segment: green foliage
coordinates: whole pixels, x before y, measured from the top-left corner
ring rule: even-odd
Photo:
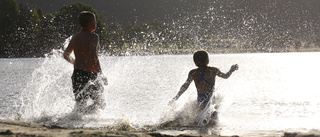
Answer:
[[[14,35],[14,27],[16,22],[15,18],[17,17],[18,13],[18,8],[17,4],[15,0],[1,0],[0,3],[1,6],[0,11],[0,45],[1,43],[0,50],[0,55],[2,55],[7,54],[8,48],[10,48],[12,42],[14,42],[14,39],[12,39],[12,35]]]
[[[0,57],[40,57],[52,51],[52,49],[62,48],[65,39],[79,32],[81,29],[78,19],[78,14],[82,11],[92,11],[96,16],[97,22],[97,28],[95,32],[100,36],[100,42],[103,52],[115,55],[124,55],[124,53],[142,54],[149,53],[189,53],[196,49],[205,49],[211,52],[226,52],[230,51],[251,52],[268,52],[291,51],[298,51],[304,48],[319,48],[320,42],[319,33],[315,33],[314,38],[301,40],[296,38],[285,31],[279,31],[270,26],[261,27],[255,30],[248,31],[244,31],[245,37],[239,36],[235,36],[239,33],[231,34],[233,31],[228,32],[224,26],[224,20],[215,23],[210,19],[200,18],[200,16],[195,16],[201,19],[182,18],[177,22],[163,22],[159,21],[153,22],[141,22],[125,26],[116,22],[105,24],[103,20],[92,6],[78,2],[63,6],[57,13],[45,13],[40,9],[29,9],[22,5],[18,5],[15,0],[1,0],[0,19]],[[208,22],[216,25],[206,26],[200,22]]]
[[[80,2],[76,2],[69,5],[66,5],[60,9],[60,10],[57,14],[54,20],[55,24],[53,25],[58,28],[55,30],[58,31],[61,35],[62,40],[63,40],[77,33],[81,30],[81,26],[79,24],[78,16],[81,11],[89,11],[93,12],[96,16],[97,22],[97,30],[95,31],[100,37],[101,42],[100,42],[103,46],[106,41],[105,25],[102,19],[98,14],[96,10],[91,6]]]
[[[101,17],[100,17],[95,9],[89,5],[78,2],[63,6],[57,13],[45,13],[40,9],[29,9],[22,5],[17,6],[16,0],[6,0],[7,4],[1,1],[3,5],[11,5],[11,9],[16,9],[11,11],[1,11],[5,16],[1,16],[2,25],[4,19],[10,26],[7,33],[1,33],[2,42],[4,46],[1,46],[1,50],[0,57],[40,57],[56,48],[62,48],[65,39],[77,33],[81,30],[78,19],[78,14],[82,11],[90,11],[96,14],[97,24],[97,30],[95,31],[100,37],[100,43],[104,52],[115,54],[128,51],[137,51],[148,52],[154,50],[176,49],[191,48],[194,46],[193,34],[188,31],[178,30],[171,25],[163,22],[144,22],[131,25],[125,27],[116,22],[105,25]]]
[[[112,23],[111,23],[106,26],[106,30],[109,30],[106,33],[106,38],[107,36],[106,43],[107,45],[105,50],[108,51],[112,51],[116,49],[120,49],[123,48],[124,43],[124,39],[123,37],[125,32],[124,31],[119,23],[114,22]]]
[[[96,32],[100,35],[101,44],[104,45],[107,40],[105,26],[101,17],[97,14],[96,10],[89,5],[83,4],[78,2],[62,7],[58,13],[53,14],[47,13],[43,13],[42,9],[29,9],[22,5],[18,6],[15,0],[1,0],[0,3],[3,8],[0,11],[0,25],[6,27],[1,27],[0,34],[0,40],[1,44],[0,49],[0,57],[40,57],[47,53],[51,52],[51,50],[57,48],[61,48],[63,43],[65,39],[79,32],[81,28],[78,22],[78,14],[82,11],[86,10],[95,13],[98,23]]]

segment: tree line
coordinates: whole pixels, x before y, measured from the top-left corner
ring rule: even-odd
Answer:
[[[50,53],[54,49],[63,48],[63,44],[67,38],[80,31],[80,26],[78,22],[78,14],[84,10],[93,12],[96,16],[98,23],[97,30],[95,31],[100,37],[100,41],[102,52],[109,54],[120,54],[126,52],[130,49],[133,51],[143,51],[150,50],[150,46],[154,49],[160,48],[182,48],[182,45],[188,45],[182,42],[189,37],[187,35],[183,36],[176,31],[173,31],[172,25],[164,23],[158,22],[138,23],[126,26],[125,27],[116,22],[105,24],[103,20],[92,6],[78,2],[63,6],[57,13],[45,13],[40,9],[29,9],[20,3],[19,6],[15,0],[2,0],[0,4],[2,8],[0,11],[0,45],[0,57],[43,57],[46,53]]]
[[[80,29],[78,22],[77,16],[80,12],[80,10],[86,10],[91,11],[97,15],[98,27],[97,32],[101,37],[101,41],[106,41],[105,31],[105,27],[101,18],[97,13],[91,6],[80,3],[75,3],[62,7],[60,11],[56,13],[45,13],[40,9],[29,9],[23,5],[18,5],[15,0],[1,0],[0,4],[2,8],[0,11],[0,27],[1,25],[0,42],[1,45],[0,50],[0,57],[43,57],[45,53],[49,53],[52,49],[61,48],[64,41],[73,34],[77,33]]]
[[[289,51],[293,49],[297,50],[303,47],[314,47],[318,48],[320,41],[317,33],[311,37],[306,38],[307,42],[301,42],[301,39],[287,33],[289,31],[279,31],[273,28],[268,25],[260,27],[257,20],[252,24],[238,23],[242,25],[234,25],[234,21],[241,21],[242,19],[235,20],[235,18],[244,18],[243,16],[248,16],[244,13],[240,12],[236,14],[225,14],[228,9],[224,9],[223,16],[216,16],[220,11],[206,11],[206,14],[200,13],[190,13],[190,15],[182,17],[174,21],[161,21],[139,22],[124,26],[117,22],[112,22],[106,24],[104,20],[92,6],[80,2],[76,2],[62,7],[58,12],[52,13],[46,13],[39,9],[31,9],[21,4],[17,4],[16,0],[1,0],[0,19],[0,58],[15,57],[42,57],[49,53],[54,49],[61,49],[66,39],[80,31],[80,26],[78,22],[78,14],[82,11],[86,10],[95,13],[98,23],[96,33],[100,36],[101,52],[111,55],[142,54],[151,53],[157,54],[164,53],[189,53],[196,49],[205,49],[211,52],[274,52]],[[247,25],[258,28],[253,30]],[[239,17],[237,14],[245,14]]]

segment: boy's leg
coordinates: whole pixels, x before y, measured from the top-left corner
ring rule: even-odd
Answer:
[[[96,109],[100,108],[101,109],[105,108],[106,104],[104,100],[103,93],[104,89],[102,85],[98,82],[95,82],[90,89],[91,93],[91,98],[92,98],[94,102],[93,105],[95,108]]]
[[[98,97],[94,99],[94,105],[101,109],[104,109],[106,105],[106,104],[103,97],[102,92],[101,92],[96,96]]]
[[[79,112],[83,112],[86,107],[87,103],[87,99],[83,99],[81,100],[77,100],[74,108],[74,111]]]
[[[72,84],[74,96],[75,96],[76,106],[82,106],[86,104],[87,102],[88,97],[87,97],[85,88],[89,80],[89,76],[88,72],[86,72],[79,70],[75,69],[73,72],[71,79],[72,79]]]

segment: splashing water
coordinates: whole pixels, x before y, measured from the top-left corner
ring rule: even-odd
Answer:
[[[162,62],[158,62],[150,57],[112,57],[100,56],[103,66],[109,66],[102,69],[110,80],[109,85],[104,87],[103,98],[105,98],[106,108],[87,114],[73,112],[75,104],[71,81],[72,65],[63,59],[62,54],[63,50],[53,50],[51,54],[46,57],[41,65],[32,72],[32,75],[26,86],[20,94],[21,104],[19,115],[19,119],[31,122],[54,124],[69,127],[83,127],[106,128],[125,130],[152,130],[162,123],[177,118],[184,119],[183,124],[191,117],[196,121],[195,114],[189,111],[195,109],[195,103],[194,98],[187,99],[182,97],[174,106],[167,106],[168,102],[176,93],[173,85],[179,85],[179,83],[173,79],[167,79],[165,75],[158,75],[156,78],[151,75],[164,74],[170,72],[173,77],[181,77],[182,72],[178,72],[179,65],[168,67],[171,64],[165,64],[166,57],[158,57]],[[215,111],[212,107],[205,111]],[[190,63],[181,63],[186,67]],[[66,40],[65,45],[69,42],[70,38]],[[162,67],[164,69],[156,69]],[[202,117],[196,117],[199,119]]]
[[[71,87],[68,83],[66,72],[71,71],[71,68],[63,67],[56,64],[66,64],[61,55],[61,50],[54,50],[52,56],[46,58],[40,67],[36,69],[32,74],[32,78],[28,83],[26,88],[22,91],[21,96],[22,101],[21,112],[23,115],[23,119],[33,120],[40,117],[48,115],[59,115],[67,113],[71,111],[73,107],[72,96]]]

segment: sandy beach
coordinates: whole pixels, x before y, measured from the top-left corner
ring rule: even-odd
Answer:
[[[78,136],[83,137],[109,136],[116,137],[128,136],[143,137],[173,137],[173,135],[169,135],[163,134],[156,132],[143,132],[121,131],[114,131],[99,129],[82,129],[66,128],[53,125],[40,124],[36,123],[30,123],[18,121],[4,120],[0,120],[0,136],[1,136],[30,137],[30,136],[37,137],[74,137]],[[320,132],[316,131],[312,132],[304,133],[284,133],[283,137],[320,137]],[[183,137],[219,137],[228,137],[226,136],[215,135],[193,134],[182,134],[176,136]],[[235,135],[231,137],[237,137],[237,135]]]
[[[23,122],[19,121],[1,120],[0,121],[0,136],[9,136],[24,137],[28,136],[28,137],[32,136],[51,137],[90,137],[105,136],[120,137],[124,136],[145,137],[169,137],[172,135],[167,135],[156,132],[143,132],[121,131],[114,131],[99,129],[79,129],[67,128],[51,125],[32,123]],[[199,135],[201,134],[195,135],[189,134],[187,135],[177,135],[182,137],[183,136],[196,137],[200,136],[205,137],[222,137],[224,136],[214,135]]]

